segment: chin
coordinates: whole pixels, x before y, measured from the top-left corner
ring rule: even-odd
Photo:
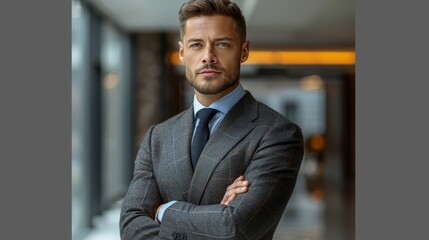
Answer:
[[[221,92],[222,92],[222,90],[214,87],[197,87],[195,88],[199,93],[203,94],[212,95],[217,94]]]

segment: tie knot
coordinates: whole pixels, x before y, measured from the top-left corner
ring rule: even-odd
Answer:
[[[209,123],[215,114],[216,114],[217,110],[215,109],[209,108],[205,108],[200,110],[199,109],[198,113],[197,113],[200,119],[200,123],[205,124]]]

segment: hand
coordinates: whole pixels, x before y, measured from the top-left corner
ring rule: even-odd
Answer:
[[[233,201],[236,197],[239,194],[244,193],[248,191],[249,183],[250,185],[249,181],[245,180],[244,181],[244,176],[240,176],[229,186],[228,187],[224,196],[220,204],[229,205],[231,201]]]

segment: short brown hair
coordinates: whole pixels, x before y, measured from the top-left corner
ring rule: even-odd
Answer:
[[[190,0],[182,5],[179,11],[180,31],[180,38],[182,39],[184,34],[186,21],[192,17],[203,16],[221,15],[226,16],[232,17],[234,20],[236,29],[239,33],[242,42],[246,41],[246,25],[245,20],[240,8],[234,3],[229,0]]]

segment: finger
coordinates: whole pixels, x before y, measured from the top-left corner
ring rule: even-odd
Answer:
[[[234,193],[237,194],[239,194],[244,193],[248,191],[248,187],[246,186],[242,186],[242,187],[234,189]]]
[[[234,193],[232,194],[231,194],[227,201],[228,202],[230,202],[234,200],[237,196],[238,195]]]
[[[240,194],[244,193],[248,191],[248,187],[246,186],[242,187],[238,187],[234,189],[230,190],[226,192],[224,198],[222,200],[221,204],[229,205],[229,203],[233,200]]]
[[[244,176],[240,175],[242,176],[240,176],[234,180],[234,182],[230,185],[228,186],[227,190],[233,188],[235,188],[236,184],[240,182],[244,179]]]
[[[236,179],[235,178],[234,182],[240,181],[244,179],[244,176],[242,175],[240,176]]]
[[[245,180],[241,182],[241,186],[243,186],[248,187],[250,184],[250,182],[246,180]]]
[[[248,187],[246,186],[242,186],[244,187],[239,187],[229,190],[225,193],[225,196],[228,200],[232,194],[235,194],[236,195],[244,193],[248,191]]]
[[[227,191],[237,188],[243,187],[243,186],[247,187],[250,184],[249,181],[245,180],[241,181],[243,180],[239,180],[237,181],[236,179],[236,181],[227,187]]]
[[[226,192],[221,202],[222,203],[223,203],[227,202],[231,195],[234,194],[235,191],[234,190],[230,190]]]
[[[248,191],[248,187],[246,186],[238,186],[232,189],[228,190],[227,190],[221,202],[221,204],[224,204],[229,201],[227,200],[231,201],[231,198],[235,198],[238,194],[244,193]]]
[[[225,204],[226,203],[228,199],[229,195],[228,196],[226,195],[225,195],[222,200],[221,203],[221,204]]]
[[[232,200],[227,201],[231,198],[233,199],[239,194],[244,193],[248,191],[248,187],[250,184],[250,182],[246,180],[244,180],[244,176],[242,175],[235,179],[233,183],[227,187],[225,194],[221,202],[221,204],[226,204]],[[235,196],[232,196],[232,194],[235,194]]]
[[[237,195],[234,193],[232,194],[231,194],[227,201],[226,200],[225,205],[229,205],[231,201],[233,201]]]

